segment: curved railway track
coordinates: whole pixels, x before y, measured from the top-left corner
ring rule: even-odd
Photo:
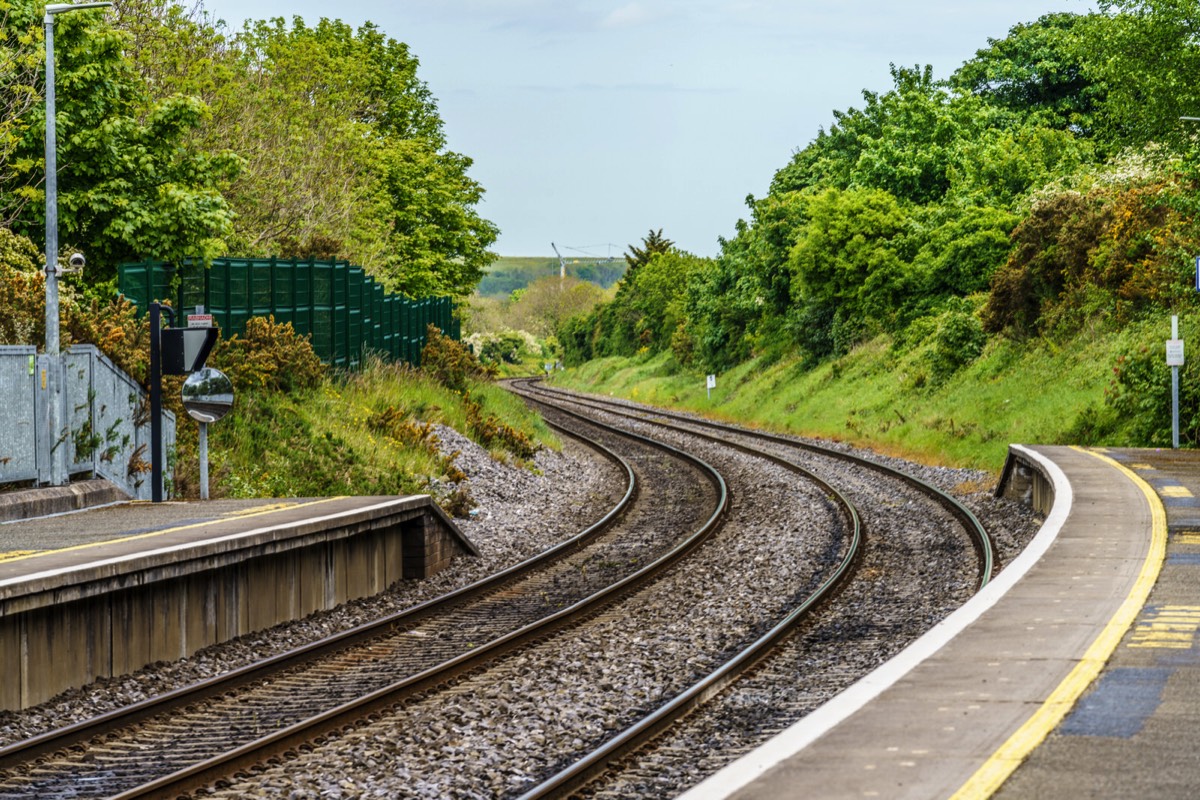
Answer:
[[[629,462],[594,441],[595,446],[624,467],[629,483],[625,496],[604,518],[562,545],[490,578],[401,613],[219,677],[109,714],[0,749],[0,797],[136,797],[164,795],[188,790],[340,728],[381,708],[449,681],[510,650],[576,622],[649,579],[697,545],[718,525],[728,498],[722,478],[702,461],[643,437],[623,435],[641,449],[639,471],[688,476],[701,489],[683,493],[691,513],[653,501],[630,509],[640,490]],[[637,532],[654,523],[668,532],[663,516],[680,513],[687,536],[647,541]],[[587,569],[597,561],[607,568]]]
[[[771,631],[728,662],[641,721],[618,734],[521,795],[520,800],[573,796],[582,792],[589,796],[664,796],[702,778],[813,709],[818,703],[790,700],[789,694],[805,696],[811,693],[796,683],[813,677],[800,675],[784,666],[812,655],[818,637],[791,636],[816,603],[807,600],[783,618]],[[832,448],[665,411],[552,390],[539,385],[541,381],[521,381],[511,387],[521,395],[540,403],[551,397],[630,420],[645,422],[744,449],[735,438],[769,443],[779,449],[800,450],[824,458],[832,458],[903,481],[947,510],[964,528],[979,559],[977,589],[987,583],[998,564],[992,541],[977,517],[960,502],[934,486],[884,464]],[[731,731],[738,723],[729,724],[729,698],[685,725],[680,722],[739,681],[738,697],[768,698],[770,725],[755,724],[752,731]],[[724,743],[715,758],[703,745],[716,741]],[[826,688],[822,700],[837,693]],[[839,690],[849,681],[832,683]],[[835,607],[828,616],[835,618],[839,612]],[[727,436],[715,436],[710,431],[719,431]],[[864,599],[860,591],[854,602]]]
[[[620,509],[549,554],[441,599],[200,686],[0,751],[0,797],[168,797],[188,790],[223,797],[276,793],[295,786],[302,796],[339,780],[389,796],[495,795],[562,796],[575,791],[609,796],[662,795],[695,779],[672,773],[669,737],[692,736],[709,711],[766,674],[797,682],[781,651],[837,649],[872,607],[846,612],[831,598],[840,593],[854,605],[883,602],[896,591],[877,577],[849,581],[854,572],[882,573],[885,562],[912,556],[919,545],[906,539],[890,551],[886,514],[927,513],[904,494],[870,502],[871,489],[848,476],[864,467],[839,451],[798,456],[800,443],[717,425],[656,411],[617,409],[622,428],[654,427],[654,437],[591,420],[601,404],[541,388],[536,392],[548,418],[628,451],[622,464],[630,482]],[[988,579],[996,562],[977,520],[975,548],[976,575],[959,594]],[[934,543],[938,568],[969,569],[945,536]],[[726,598],[737,578],[727,567],[741,559],[753,599]],[[701,608],[734,606],[719,624],[692,618]],[[941,513],[969,531],[973,515],[960,505]],[[954,506],[953,499],[938,491],[921,493],[921,503]],[[916,636],[935,621],[937,609],[911,623]],[[154,759],[169,767],[150,777],[137,772]],[[826,473],[832,458],[847,467],[832,480]],[[677,533],[673,516],[688,518],[688,534]],[[312,694],[325,696],[318,705],[292,702]],[[676,489],[678,473],[688,473],[690,489]],[[228,731],[240,731],[236,743],[220,742]],[[428,774],[414,775],[415,764],[428,764]],[[866,514],[855,507],[867,497]]]

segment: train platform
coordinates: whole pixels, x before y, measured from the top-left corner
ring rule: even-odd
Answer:
[[[129,672],[155,661],[180,659],[206,646],[379,592],[401,578],[423,578],[445,567],[455,555],[479,552],[428,495],[104,504],[92,509],[0,523],[0,675],[0,709],[24,708],[97,678]]]
[[[681,796],[686,800],[793,798],[1055,798],[1200,797],[1200,760],[1193,755],[1200,725],[1200,452],[1012,447],[1018,473],[1038,473],[1026,496],[1053,495],[1045,523],[1027,549],[970,601],[895,658],[786,731]]]

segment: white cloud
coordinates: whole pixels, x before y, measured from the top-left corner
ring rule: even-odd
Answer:
[[[607,28],[629,27],[641,24],[649,20],[651,16],[639,2],[632,2],[614,10],[602,21],[601,26]]]

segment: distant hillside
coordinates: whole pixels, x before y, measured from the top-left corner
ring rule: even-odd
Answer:
[[[553,257],[501,257],[489,267],[488,272],[479,285],[478,293],[485,297],[507,297],[515,290],[524,288],[537,279],[559,274],[559,261]],[[625,273],[627,265],[623,257],[615,257],[610,260],[580,260],[568,259],[567,264],[567,275],[608,288],[617,282]]]

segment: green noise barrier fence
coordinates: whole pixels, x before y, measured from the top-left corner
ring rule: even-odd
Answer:
[[[418,366],[429,323],[456,340],[461,334],[450,297],[409,298],[389,293],[360,267],[344,262],[309,260],[214,258],[209,267],[186,260],[181,267],[155,262],[124,264],[118,270],[118,290],[142,310],[155,300],[165,303],[185,315],[199,305],[212,315],[223,336],[243,335],[248,318],[273,316],[277,323],[290,322],[299,335],[310,336],[314,351],[325,363],[355,369],[365,352],[373,351]]]

